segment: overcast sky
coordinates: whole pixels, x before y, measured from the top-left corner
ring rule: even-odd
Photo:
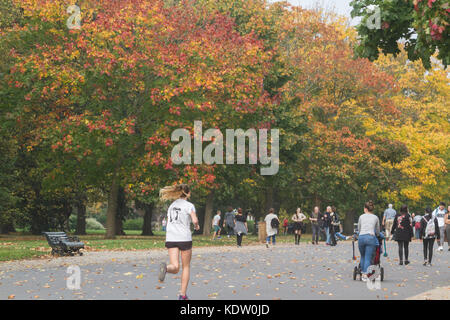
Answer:
[[[337,13],[345,16],[351,19],[350,13],[352,9],[350,5],[351,0],[286,0],[290,3],[294,5],[299,5],[305,9],[312,8],[316,7],[317,4],[326,9],[333,9],[333,11]],[[268,0],[271,2],[275,2],[278,0]],[[354,25],[356,21],[356,18],[355,21],[352,21],[352,25]]]

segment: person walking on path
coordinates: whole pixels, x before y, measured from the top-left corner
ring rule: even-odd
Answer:
[[[432,212],[433,217],[437,218],[439,226],[440,234],[440,239],[438,240],[439,248],[438,246],[438,251],[443,251],[443,246],[445,235],[444,236],[445,230],[445,225],[444,218],[447,211],[445,208],[445,203],[441,202],[437,208]]]
[[[292,216],[292,220],[294,223],[294,228],[295,244],[298,245],[300,244],[300,241],[302,233],[303,226],[303,222],[306,218],[306,216],[301,212],[301,208],[297,208],[296,213]]]
[[[388,208],[384,211],[382,223],[382,225],[385,230],[386,236],[385,240],[390,240],[392,235],[391,234],[390,230],[391,231],[394,220],[397,213],[396,210],[393,209],[393,205],[392,204],[388,204]]]
[[[324,230],[325,228],[326,236],[326,245],[331,245],[331,215],[332,209],[331,211],[331,206],[328,206],[325,213],[324,213],[322,217],[323,225]]]
[[[374,255],[376,248],[379,244],[377,237],[379,236],[380,232],[380,223],[378,217],[373,213],[374,209],[373,201],[369,201],[365,203],[364,209],[364,213],[359,217],[358,224],[358,246],[361,256],[361,267],[362,275],[361,279],[364,281],[368,280],[367,274],[368,268],[371,264],[373,255]]]
[[[237,213],[235,216],[235,226],[234,231],[237,237],[237,247],[241,247],[242,245],[242,240],[244,235],[247,235],[248,231],[247,224],[247,216],[242,214],[242,208],[238,208]]]
[[[408,212],[408,208],[405,204],[400,209],[400,213],[396,215],[391,231],[395,240],[398,244],[400,265],[403,265],[403,261],[406,266],[410,263],[408,259],[409,253],[409,243],[413,236],[412,221],[411,217]],[[405,260],[403,260],[404,256]]]
[[[421,221],[423,217],[419,214],[415,215],[414,214],[413,219],[414,231],[415,239],[420,239],[421,237],[420,235]]]
[[[219,225],[221,218],[221,211],[219,210],[217,210],[217,212],[212,221],[212,227],[214,231],[213,235],[212,240],[215,240],[217,235],[217,239],[221,239],[220,234],[221,229]]]
[[[227,212],[225,212],[223,226],[226,230],[228,239],[229,238],[234,234],[235,222],[235,215],[231,206],[230,205],[227,209]]]
[[[444,219],[445,229],[445,236],[447,241],[448,247],[448,251],[450,251],[450,206],[448,206],[447,211],[447,212]]]
[[[339,233],[340,229],[339,228],[339,220],[338,216],[336,212],[336,208],[333,206],[331,207],[330,220],[330,245],[332,246],[336,246],[337,243],[336,238],[336,233]]]
[[[428,265],[431,266],[432,257],[433,253],[433,249],[434,243],[436,238],[440,239],[439,227],[438,222],[436,218],[432,216],[432,212],[431,208],[427,207],[425,211],[425,214],[420,223],[420,238],[423,239],[424,266]]]
[[[312,233],[312,244],[316,244],[317,246],[319,239],[319,235],[320,231],[319,222],[321,219],[321,214],[318,206],[315,206],[310,218],[308,219],[311,221]]]
[[[284,218],[283,223],[283,232],[285,236],[287,233],[288,228],[288,224],[289,222],[287,218]]]
[[[181,254],[182,269],[181,284],[181,291],[178,300],[189,300],[186,294],[190,276],[190,265],[192,254],[192,233],[189,225],[193,223],[195,231],[200,229],[195,207],[191,202],[187,201],[191,194],[189,186],[185,184],[180,185],[170,186],[161,189],[160,196],[162,200],[174,200],[168,209],[167,218],[167,224],[166,241],[165,245],[168,251],[170,262],[169,266],[164,262],[160,264],[159,281],[164,281],[167,272],[174,274],[179,273],[179,259]]]
[[[162,221],[162,231],[165,232],[166,232],[166,229],[167,221],[165,216]]]
[[[270,239],[272,239],[272,245],[276,245],[276,235],[278,232],[278,228],[280,224],[279,220],[277,216],[274,212],[274,208],[271,208],[266,216],[264,220],[266,224],[266,231],[267,235],[266,242],[266,247],[268,248],[270,243]]]

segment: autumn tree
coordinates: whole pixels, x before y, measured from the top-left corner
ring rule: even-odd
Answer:
[[[360,38],[360,42],[356,48],[356,52],[359,56],[368,58],[373,61],[377,59],[380,51],[386,54],[392,54],[396,55],[400,53],[399,41],[411,61],[421,60],[426,69],[431,69],[433,55],[437,52],[437,57],[446,67],[450,62],[450,46],[448,28],[450,21],[450,3],[445,0],[355,0],[350,3],[353,7],[352,17],[361,17],[361,21],[357,27]]]

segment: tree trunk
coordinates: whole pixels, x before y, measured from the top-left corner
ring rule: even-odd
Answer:
[[[63,209],[64,213],[63,211],[64,216],[63,218],[62,229],[66,232],[71,232],[69,221],[70,216],[72,212],[72,207],[68,200],[64,200]]]
[[[113,180],[110,191],[108,197],[107,219],[106,222],[106,230],[105,239],[115,239],[116,233],[116,219],[118,203],[118,198],[119,188],[118,179],[116,176]]]
[[[272,186],[268,186],[266,189],[265,196],[265,211],[263,214],[263,216],[267,215],[271,207],[272,209],[273,207],[273,188]]]
[[[344,230],[344,234],[353,234],[354,230],[354,226],[355,210],[351,209],[353,210],[348,211],[344,220],[344,224],[343,226]]]
[[[214,191],[211,191],[208,195],[206,201],[205,208],[205,212],[203,230],[203,235],[210,235],[211,231],[211,227],[213,211]]]
[[[120,216],[116,215],[115,233],[117,235],[125,235],[125,233],[123,229],[123,220]]]
[[[125,235],[125,233],[123,229],[123,222],[125,218],[128,213],[128,209],[126,201],[126,197],[125,192],[123,187],[119,186],[118,195],[117,207],[116,220],[116,235]]]
[[[314,206],[315,206],[319,207],[319,211],[320,209],[320,205],[321,203],[318,195],[316,194],[314,194]]]
[[[152,236],[154,235],[152,231],[152,218],[154,206],[154,203],[150,203],[150,204],[145,203],[143,204],[144,214],[144,220],[142,232],[141,236],[142,235]]]
[[[0,234],[8,234],[10,232],[16,232],[13,223],[6,223],[4,224],[0,224]]]
[[[86,233],[86,206],[83,200],[79,200],[76,204],[77,212],[77,219],[76,234],[79,235],[85,235]]]

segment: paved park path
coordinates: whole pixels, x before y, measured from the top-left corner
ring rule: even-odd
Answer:
[[[381,282],[380,287],[370,291],[365,282],[352,280],[352,272],[355,262],[351,260],[352,250],[351,241],[337,243],[337,247],[327,247],[322,244],[315,246],[303,243],[299,246],[284,244],[268,249],[263,246],[194,248],[191,270],[191,279],[187,295],[192,299],[230,299],[234,300],[247,299],[304,299],[308,300],[355,299],[376,299],[386,300],[414,298],[421,299],[448,299],[450,288],[450,254],[445,246],[445,252],[434,252],[433,267],[422,267],[422,244],[418,242],[410,243],[410,255],[411,265],[399,267],[397,257],[397,244],[393,242],[387,243],[388,258],[382,258],[382,264],[385,269],[385,281]],[[84,256],[4,262],[0,262],[0,300],[15,299],[175,299],[179,290],[180,276],[168,274],[164,283],[158,283],[157,278],[158,267],[161,260],[167,261],[167,254],[165,250],[154,250],[150,251],[112,251],[86,252]],[[81,288],[77,290],[69,290],[66,285],[67,269],[69,265],[79,265],[81,272]]]

